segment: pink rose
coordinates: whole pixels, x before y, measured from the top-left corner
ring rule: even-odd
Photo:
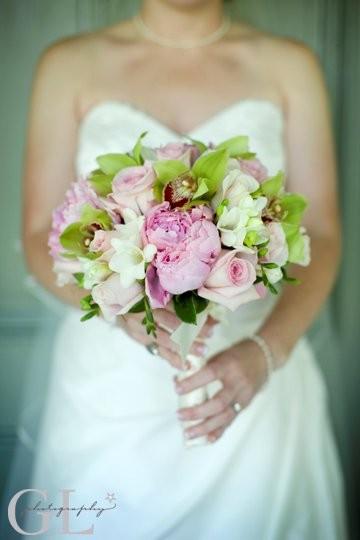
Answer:
[[[240,168],[243,172],[255,178],[258,182],[262,182],[264,180],[268,177],[268,172],[265,166],[256,158],[252,159],[239,159]]]
[[[274,263],[280,266],[284,266],[288,259],[289,253],[285,234],[282,227],[280,223],[276,222],[269,222],[266,226],[270,234],[269,241],[267,248],[268,250],[265,256],[261,260],[261,262],[270,263]]]
[[[165,307],[171,299],[171,294],[161,286],[157,270],[153,264],[150,264],[147,269],[145,279],[145,290],[150,302],[150,304],[153,309]]]
[[[169,202],[165,202],[156,206],[150,210],[147,216],[144,229],[144,233],[146,241],[156,246],[160,250],[177,247],[186,240],[192,225],[192,221],[190,213],[172,209]]]
[[[113,191],[111,196],[115,201],[119,205],[120,209],[131,208],[138,214],[145,214],[151,207],[154,203],[154,199],[152,189],[153,184],[155,180],[155,173],[150,163],[146,162],[141,166],[127,167],[121,170],[113,179],[112,186]]]
[[[180,249],[168,248],[156,255],[155,262],[161,286],[167,291],[172,294],[180,294],[187,291],[196,289],[202,285],[209,274],[210,270],[210,265],[204,262],[190,249]]]
[[[189,167],[192,165],[199,155],[199,152],[196,146],[190,144],[178,142],[169,143],[156,149],[156,155],[157,159],[162,160],[170,159],[171,160],[179,160]]]
[[[187,243],[187,249],[190,249],[201,261],[212,264],[220,253],[221,249],[221,244],[218,230],[214,223],[205,219],[202,219],[193,223]]]
[[[238,308],[241,304],[260,298],[262,293],[253,285],[256,278],[255,263],[256,265],[256,256],[244,254],[236,250],[224,250],[215,263],[203,286],[198,291],[199,296],[223,305],[233,311]]]
[[[130,287],[122,287],[120,279],[120,275],[114,272],[108,279],[92,288],[92,296],[94,300],[99,306],[106,320],[113,321],[117,315],[119,315],[127,313],[131,307],[143,298],[143,288],[137,281]]]

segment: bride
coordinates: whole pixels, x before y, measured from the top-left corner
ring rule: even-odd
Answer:
[[[99,539],[153,540],[160,539],[328,540],[345,538],[342,475],[328,417],[326,388],[305,334],[332,289],[339,261],[339,227],[336,187],[336,168],[327,93],[317,57],[302,43],[268,34],[224,16],[222,0],[144,0],[136,18],[93,32],[55,42],[42,56],[35,74],[29,121],[25,169],[24,242],[29,269],[42,285],[69,306],[56,338],[51,379],[31,485],[41,507],[67,505],[72,508],[85,507],[79,514],[72,510],[60,516],[50,510],[48,522],[38,504],[32,527],[50,539],[61,532],[66,538],[81,532]],[[114,326],[99,318],[80,324],[79,300],[83,293],[73,285],[57,288],[47,245],[52,210],[61,202],[67,187],[77,174],[86,174],[95,167],[95,157],[101,153],[127,151],[141,131],[148,131],[147,144],[157,146],[181,139],[182,134],[213,143],[238,134],[249,134],[252,148],[272,173],[285,168],[289,191],[302,192],[310,201],[305,223],[312,238],[312,265],[292,272],[303,282],[299,287],[285,287],[279,299],[271,297],[240,307],[225,324],[209,319],[193,349],[198,356],[208,359],[206,366],[187,378],[173,376],[183,367],[169,337],[177,322],[171,310],[155,310],[160,329],[156,346],[148,339],[138,315],[128,315]],[[207,385],[211,397],[201,405],[178,407],[179,396]],[[94,502],[105,510],[96,515],[90,508]],[[269,356],[273,359],[273,371],[268,373]],[[208,444],[189,445],[205,438]]]

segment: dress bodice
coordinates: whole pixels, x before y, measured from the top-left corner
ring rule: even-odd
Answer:
[[[147,131],[146,144],[150,146],[157,146],[178,140],[182,136],[168,127],[147,113],[128,103],[117,101],[103,101],[91,108],[82,120],[79,129],[76,162],[77,173],[84,175],[96,167],[96,156],[110,152],[122,152],[130,150],[140,133]],[[285,169],[283,134],[283,114],[280,108],[270,101],[258,99],[248,99],[239,101],[223,109],[190,131],[186,135],[190,137],[202,140],[206,143],[211,142],[215,143],[236,135],[249,135],[250,149],[258,154],[259,159],[267,166],[270,174],[274,174],[280,169]]]

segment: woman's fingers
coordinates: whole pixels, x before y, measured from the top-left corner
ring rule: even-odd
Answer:
[[[166,360],[174,367],[180,370],[184,369],[183,363],[179,355],[174,351],[165,346],[164,346],[153,340],[143,333],[131,332],[130,336],[138,342],[145,346],[155,342],[158,346],[158,356]]]
[[[154,311],[154,315],[155,319],[158,324],[169,332],[173,332],[179,325],[181,321],[177,317],[173,312],[168,310],[162,309],[158,309]]]
[[[180,381],[175,380],[175,387],[176,391],[180,394],[184,394],[189,392],[195,389],[203,386],[217,379],[218,379],[218,375],[215,362],[211,362],[211,363],[202,368],[194,374]]]
[[[219,439],[224,432],[226,428],[222,427],[211,432],[207,435],[207,439],[210,443],[214,443],[215,441]]]
[[[233,400],[233,395],[227,390],[223,389],[218,392],[210,399],[201,404],[192,407],[184,408],[178,410],[178,416],[182,421],[187,420],[203,419],[219,414],[227,408]]]
[[[228,426],[232,421],[235,418],[236,414],[231,407],[228,407],[218,415],[213,416],[197,425],[186,428],[184,432],[185,437],[190,439],[202,436],[207,435],[215,430],[219,428],[224,428]]]

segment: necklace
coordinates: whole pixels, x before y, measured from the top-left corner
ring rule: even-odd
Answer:
[[[139,33],[145,38],[161,46],[166,47],[180,49],[189,49],[208,45],[220,40],[228,31],[232,22],[229,17],[224,17],[222,23],[215,31],[208,35],[195,41],[186,41],[180,42],[160,36],[147,26],[139,12],[133,17],[133,21]]]

